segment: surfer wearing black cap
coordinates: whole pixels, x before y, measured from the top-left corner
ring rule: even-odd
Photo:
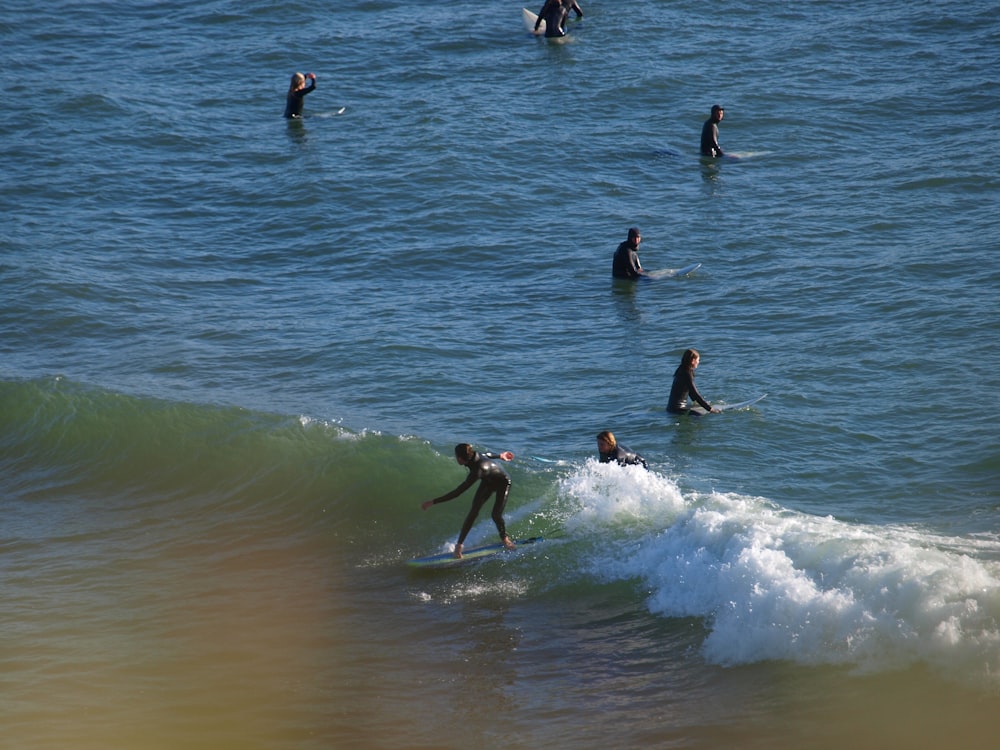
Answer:
[[[637,251],[641,242],[641,235],[637,227],[633,227],[628,230],[627,240],[621,243],[616,250],[614,256],[612,273],[615,278],[630,279],[637,279],[645,274],[640,262]]]
[[[507,549],[514,549],[515,545],[507,535],[503,514],[512,480],[504,469],[493,459],[513,460],[514,454],[508,451],[497,454],[476,452],[468,443],[462,443],[455,446],[455,456],[458,463],[468,468],[469,474],[465,481],[454,490],[437,498],[423,502],[421,506],[425,511],[433,505],[449,501],[461,495],[477,481],[481,482],[475,494],[471,507],[463,523],[454,552],[455,558],[462,558],[463,544],[481,509],[491,494],[495,494],[492,516],[502,542]]]
[[[701,144],[700,148],[702,156],[715,157],[723,156],[724,153],[718,142],[718,123],[722,121],[724,117],[724,108],[717,104],[711,108],[711,116],[704,122],[701,134]]]

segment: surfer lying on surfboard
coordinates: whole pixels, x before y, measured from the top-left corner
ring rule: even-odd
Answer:
[[[648,468],[646,461],[642,456],[617,442],[616,438],[611,431],[606,430],[599,433],[596,437],[600,463],[608,463],[614,461],[623,466],[630,465],[640,465],[644,468]]]
[[[514,549],[515,545],[507,535],[503,514],[512,480],[504,469],[494,459],[513,460],[514,454],[509,451],[497,454],[476,452],[468,443],[462,443],[455,446],[455,456],[458,463],[468,468],[469,474],[465,481],[452,491],[434,499],[423,502],[421,506],[425,511],[433,505],[451,500],[461,495],[477,481],[481,481],[473,499],[472,505],[463,523],[454,552],[455,558],[461,558],[464,542],[474,523],[481,509],[491,494],[495,494],[492,516],[502,542],[507,549]]]

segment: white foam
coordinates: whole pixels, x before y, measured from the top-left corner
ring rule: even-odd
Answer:
[[[590,458],[579,470],[561,480],[559,493],[572,499],[570,506],[565,510],[564,527],[568,532],[576,534],[607,534],[609,527],[660,528],[673,522],[686,505],[676,484],[667,478],[638,466],[620,466],[615,463],[602,464]]]
[[[976,673],[980,678],[995,679],[1000,672],[1000,543],[941,536],[910,527],[862,525],[790,511],[762,499],[723,493],[683,496],[674,483],[649,471],[590,463],[562,483],[561,491],[569,497],[565,528],[577,536],[602,533],[613,542],[589,549],[586,567],[600,580],[637,580],[649,591],[649,611],[665,617],[703,617],[710,631],[703,648],[706,659],[725,666],[776,659],[808,664],[845,664],[861,669],[882,670],[921,662],[957,674]]]

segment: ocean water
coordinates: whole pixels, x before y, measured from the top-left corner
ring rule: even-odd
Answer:
[[[518,4],[379,1],[55,3],[1,9],[0,194],[0,748],[96,748],[948,748],[989,746],[1000,729],[1000,267],[999,8],[991,2],[717,3],[589,0],[563,41],[527,35]],[[514,536],[546,539],[497,561],[439,573],[410,571],[407,558],[451,549],[471,496],[422,512],[419,505],[464,479],[450,452],[459,441],[516,453],[506,522]],[[702,352],[697,385],[710,401],[730,404],[767,393],[753,408],[699,418],[664,413],[672,373],[688,346]],[[643,231],[642,264],[655,271],[703,263],[693,275],[634,284],[610,280],[611,255],[631,225]],[[649,461],[650,471],[597,464],[594,435],[607,428]],[[711,104],[726,106],[719,141],[740,159],[701,160],[696,147]],[[301,122],[282,119],[287,80],[296,69],[318,74]],[[484,512],[468,543],[494,542],[495,530]]]

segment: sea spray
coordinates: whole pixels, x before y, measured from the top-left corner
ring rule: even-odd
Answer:
[[[638,470],[589,464],[562,482],[562,490],[577,502],[564,521],[568,533],[602,537],[603,543],[589,545],[587,568],[595,579],[606,581],[636,581],[648,590],[647,604],[651,613],[669,618],[701,617],[709,627],[702,651],[709,662],[732,666],[780,659],[802,664],[846,665],[860,670],[877,671],[925,664],[957,678],[990,681],[1000,672],[1000,543],[981,541],[974,545],[912,527],[863,525],[786,510],[765,499],[726,493],[695,493],[685,496],[669,481]],[[992,546],[984,560],[983,544]]]

